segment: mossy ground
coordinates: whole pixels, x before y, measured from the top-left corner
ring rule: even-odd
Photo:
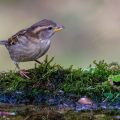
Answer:
[[[18,105],[19,106],[20,101],[21,101],[27,98],[30,101],[26,104],[33,104],[33,102],[36,98],[39,99],[39,95],[52,95],[52,96],[56,95],[59,90],[61,90],[64,92],[64,96],[69,97],[71,97],[68,95],[73,95],[75,99],[73,100],[78,100],[79,98],[83,96],[87,96],[93,100],[98,102],[107,101],[110,103],[112,103],[119,100],[120,98],[120,86],[114,87],[114,84],[111,85],[109,82],[109,78],[113,78],[113,83],[114,81],[114,76],[119,75],[120,75],[120,69],[119,65],[114,63],[110,64],[108,64],[103,60],[98,62],[94,61],[92,67],[91,65],[86,69],[79,68],[77,69],[73,69],[71,65],[69,68],[65,68],[59,65],[55,64],[54,65],[53,59],[55,58],[48,59],[47,55],[46,58],[43,62],[42,64],[35,64],[35,66],[33,69],[29,69],[29,75],[30,79],[27,79],[19,76],[16,72],[12,71],[11,71],[7,73],[0,73],[0,94],[1,96],[8,95],[10,99],[11,98],[17,94],[19,94],[15,96]],[[44,117],[55,117],[55,119],[53,120],[57,120],[57,118],[61,118],[61,120],[73,120],[70,118],[74,118],[74,120],[77,120],[85,117],[86,120],[90,118],[90,112],[86,113],[87,112],[79,113],[68,112],[63,115],[56,113],[56,110],[53,112],[47,110],[47,114],[45,110],[41,113],[39,113],[39,110],[36,111],[35,116],[32,113],[36,108],[32,107],[32,111],[30,112],[31,108],[22,110],[22,107],[18,107],[13,106],[12,108],[5,105],[5,109],[1,103],[0,107],[0,111],[15,111],[19,114],[15,117],[11,118],[11,120],[20,120],[24,118],[26,120],[33,119],[37,120],[37,118],[33,118],[39,115],[39,120],[48,120],[45,118],[40,117],[40,116],[44,114]],[[105,117],[105,120],[109,119],[110,120],[110,116],[106,116],[103,111],[98,113],[99,118],[100,118],[99,113],[104,117]],[[29,110],[29,112],[27,111],[28,115],[23,112],[24,110]],[[40,104],[40,107],[38,102],[37,104],[37,108],[41,108],[42,108]],[[94,119],[98,119],[97,116],[94,116]],[[25,104],[23,108],[27,106]],[[119,82],[119,80],[116,81]],[[3,120],[3,118],[0,119]],[[29,116],[32,115],[34,116]]]
[[[83,96],[87,96],[95,100],[103,100],[103,96],[109,99],[109,95],[112,94],[112,98],[113,100],[117,99],[120,95],[119,89],[115,89],[109,84],[108,79],[109,76],[118,75],[120,74],[120,68],[118,64],[116,65],[113,64],[114,66],[114,70],[112,64],[107,64],[104,60],[98,62],[94,61],[93,63],[94,69],[91,65],[85,70],[81,69],[83,68],[73,69],[71,65],[69,68],[64,68],[61,66],[53,63],[53,58],[49,59],[48,60],[48,56],[46,56],[46,58],[43,63],[39,65],[35,63],[35,68],[31,69],[28,70],[30,79],[23,78],[21,77],[13,71],[11,71],[7,73],[0,73],[0,91],[3,95],[3,93],[22,92],[24,93],[22,96],[24,100],[24,98],[33,98],[39,94],[55,94],[55,92],[59,90],[63,90],[66,95],[69,93],[76,94],[78,97]],[[22,99],[22,98],[16,98],[18,99]],[[115,70],[115,66],[117,66],[116,68]]]

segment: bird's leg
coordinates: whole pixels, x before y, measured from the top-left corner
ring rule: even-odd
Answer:
[[[19,74],[23,77],[27,77],[25,78],[30,79],[30,77],[26,75],[30,72],[24,71],[26,70],[21,70],[17,62],[14,62],[15,65]]]
[[[41,62],[36,59],[34,61],[40,64],[43,64]]]

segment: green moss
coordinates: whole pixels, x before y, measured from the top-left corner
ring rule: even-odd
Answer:
[[[26,96],[34,96],[40,93],[45,93],[54,94],[54,92],[60,89],[64,90],[65,93],[73,93],[80,96],[85,95],[90,96],[88,97],[99,99],[101,100],[105,93],[112,93],[114,97],[114,92],[116,95],[116,91],[113,90],[109,84],[107,84],[108,77],[117,73],[119,76],[120,72],[120,69],[116,70],[115,68],[115,71],[110,69],[109,65],[103,60],[98,62],[94,61],[93,64],[94,68],[90,65],[86,70],[81,69],[83,68],[73,69],[71,65],[69,68],[63,68],[62,66],[55,64],[52,63],[52,62],[54,58],[48,59],[48,56],[46,56],[46,57],[42,64],[38,65],[39,64],[35,64],[35,68],[31,69],[28,70],[30,79],[26,79],[21,77],[16,73],[13,71],[11,71],[7,73],[1,73],[0,76],[0,92],[7,92],[24,91]],[[116,79],[115,76],[114,79]],[[119,78],[120,80],[120,77],[118,77]]]
[[[110,75],[108,79],[113,81],[116,82],[120,82],[120,75]]]

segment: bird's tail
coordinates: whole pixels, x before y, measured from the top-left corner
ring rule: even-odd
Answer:
[[[0,45],[5,45],[9,42],[6,40],[2,40],[1,42],[0,40]]]

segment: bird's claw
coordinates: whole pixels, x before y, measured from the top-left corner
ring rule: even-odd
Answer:
[[[28,79],[29,79],[31,78],[27,75],[29,72],[25,70],[19,70],[18,73],[21,74],[19,75]]]

